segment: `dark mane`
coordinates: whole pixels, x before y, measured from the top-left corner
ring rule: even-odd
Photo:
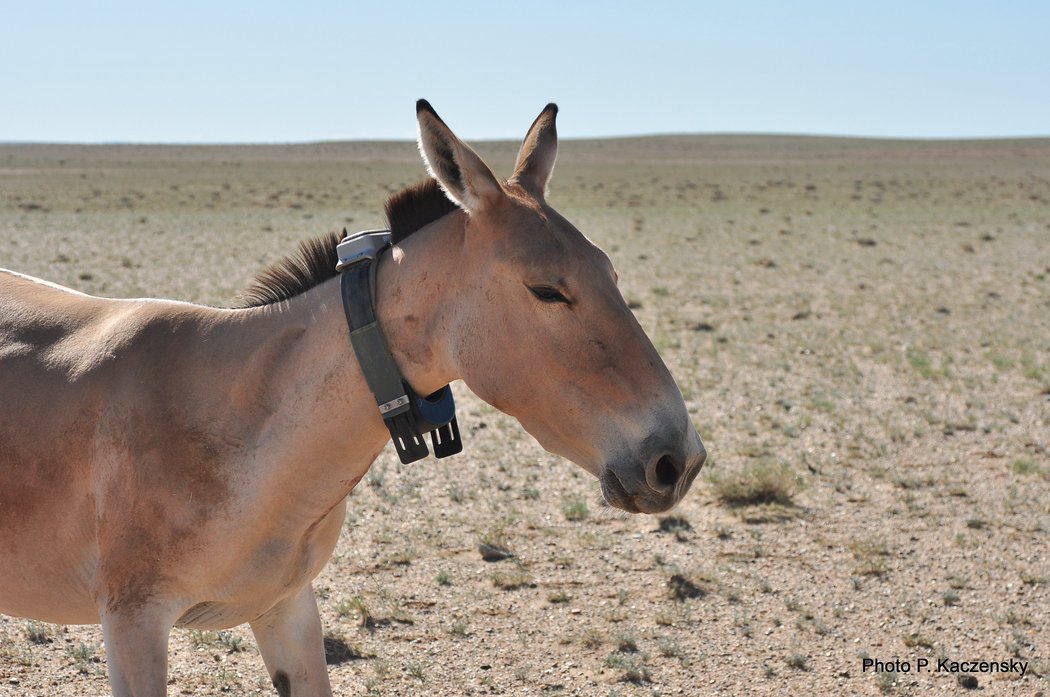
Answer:
[[[338,275],[336,268],[336,247],[344,235],[333,232],[320,237],[300,242],[298,250],[293,254],[273,264],[259,273],[239,296],[237,307],[256,307],[284,301],[301,294]],[[397,244],[419,229],[457,209],[456,205],[447,198],[432,177],[391,196],[384,205],[393,243]]]
[[[336,276],[336,247],[343,237],[340,233],[331,232],[321,237],[301,241],[296,252],[261,271],[238,297],[238,307],[251,307],[267,305],[290,299]]]
[[[458,209],[456,205],[443,192],[434,178],[428,178],[391,196],[386,202],[385,209],[389,228],[392,234],[392,243],[397,244],[416,231]]]

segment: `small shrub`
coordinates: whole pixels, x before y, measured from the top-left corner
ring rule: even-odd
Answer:
[[[661,655],[664,657],[680,657],[684,654],[678,641],[669,637],[665,637],[658,640],[657,644]]]
[[[67,648],[67,654],[73,662],[79,673],[87,675],[94,674],[100,672],[98,667],[99,659],[96,655],[99,646],[92,644],[86,644],[82,642],[74,647]]]
[[[364,600],[361,596],[355,596],[349,600],[340,602],[335,608],[340,617],[349,617],[357,613],[359,626],[366,628],[374,628],[377,624],[374,617]]]
[[[26,622],[25,630],[26,638],[30,643],[37,644],[46,644],[53,642],[52,631],[49,625],[32,621]]]
[[[889,692],[897,686],[899,682],[899,675],[897,671],[884,671],[878,673],[877,682],[879,688],[881,692]]]
[[[493,585],[499,589],[509,591],[532,585],[532,579],[530,574],[522,568],[517,568],[511,571],[494,573],[491,578]]]
[[[559,604],[571,602],[572,596],[564,591],[559,590],[548,595],[548,602],[552,604]]]
[[[717,496],[727,505],[737,507],[764,504],[778,504],[791,507],[794,497],[801,489],[801,480],[787,464],[775,464],[768,462],[756,462],[747,465],[739,471],[730,473],[713,472],[709,477]]]
[[[675,574],[670,577],[667,583],[669,594],[673,600],[682,601],[693,598],[702,598],[710,592],[703,582],[698,583],[683,574]]]
[[[684,517],[678,516],[667,516],[659,520],[659,530],[663,532],[684,532],[692,530],[692,526]]]
[[[912,648],[916,647],[931,648],[935,647],[932,640],[920,634],[914,633],[902,635],[902,641],[906,647]]]
[[[643,656],[635,655],[625,655],[621,653],[612,653],[607,656],[604,662],[604,666],[623,671],[621,679],[624,681],[640,684],[644,682],[651,682],[651,675],[649,669],[644,665]]]
[[[595,649],[601,647],[604,642],[604,637],[598,630],[590,629],[585,632],[580,639],[580,644],[586,648]]]
[[[246,650],[243,639],[229,630],[223,630],[218,632],[218,643],[230,653],[238,653]]]
[[[632,635],[628,634],[620,634],[617,639],[617,650],[623,653],[634,653],[638,652],[638,646],[636,641]]]
[[[1027,458],[1016,458],[1012,464],[1013,470],[1016,474],[1025,475],[1037,472],[1039,468],[1035,461]]]
[[[574,497],[569,497],[562,501],[562,511],[567,521],[578,522],[586,519],[589,513],[587,503],[582,499]]]
[[[871,539],[873,540],[859,540],[851,544],[851,549],[858,564],[853,571],[861,576],[883,576],[887,570],[887,558],[890,554],[890,550],[884,541]]]

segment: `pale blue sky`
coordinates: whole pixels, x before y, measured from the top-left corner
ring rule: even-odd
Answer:
[[[0,0],[0,141],[265,142],[414,137],[414,100],[426,96],[459,134],[471,139],[519,137],[545,102],[558,101],[560,134],[571,137],[683,132],[767,132],[919,137],[1050,135],[1050,1],[933,2],[886,0],[879,2],[601,2],[562,0],[528,2],[232,2],[192,0],[166,3]]]

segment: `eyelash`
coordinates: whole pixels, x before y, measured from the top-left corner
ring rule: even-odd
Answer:
[[[535,286],[529,288],[533,295],[542,302],[547,303],[561,303],[569,305],[571,303],[561,292],[554,288],[546,286]]]

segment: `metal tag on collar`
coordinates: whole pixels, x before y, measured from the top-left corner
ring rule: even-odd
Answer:
[[[375,258],[378,252],[390,244],[391,231],[383,229],[360,231],[346,237],[337,245],[337,255],[338,259],[336,268],[339,272],[346,267],[363,260],[371,260]]]
[[[451,388],[447,385],[430,395],[421,397],[405,383],[406,397],[411,409],[383,415],[384,421],[390,433],[397,453],[402,463],[407,464],[426,457],[429,453],[423,434],[429,432],[435,457],[440,459],[462,452],[462,442],[456,417],[454,400]],[[385,405],[380,405],[381,414]]]

